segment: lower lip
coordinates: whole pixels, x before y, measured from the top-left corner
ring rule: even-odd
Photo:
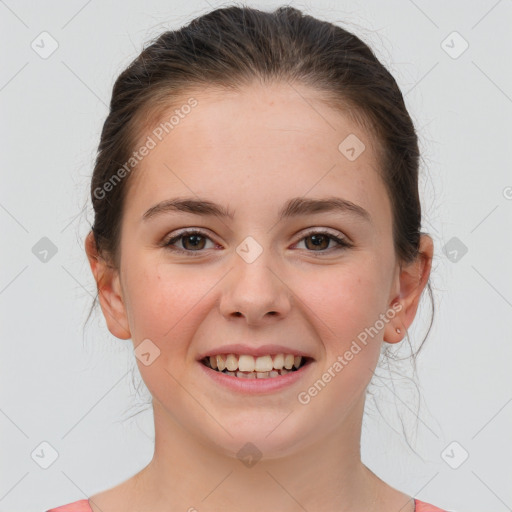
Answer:
[[[257,394],[273,392],[283,389],[290,386],[308,374],[312,366],[314,361],[310,361],[295,371],[292,371],[282,376],[263,378],[252,378],[250,379],[227,375],[221,372],[212,369],[206,366],[198,360],[199,365],[206,374],[210,378],[220,385],[237,392],[248,394]]]

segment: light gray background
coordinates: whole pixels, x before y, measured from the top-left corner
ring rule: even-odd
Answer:
[[[0,512],[39,511],[80,499],[113,486],[137,472],[152,459],[152,410],[127,420],[147,394],[136,396],[130,369],[135,366],[130,341],[119,340],[110,335],[99,310],[85,330],[81,330],[96,290],[82,246],[92,214],[80,212],[87,198],[90,174],[114,79],[140,51],[144,42],[222,4],[211,1],[109,1],[28,2],[0,1],[0,32],[2,55],[0,82],[2,181],[0,196],[2,239],[0,280],[1,336],[0,409],[1,447]],[[420,136],[423,155],[421,189],[425,229],[434,237],[435,255],[432,276],[437,306],[435,324],[418,361],[422,404],[418,420],[408,381],[378,381],[378,402],[386,422],[369,401],[363,432],[362,460],[385,481],[415,497],[458,512],[512,511],[512,379],[511,374],[512,282],[510,269],[512,212],[511,130],[512,96],[511,49],[512,1],[346,1],[289,2],[308,13],[340,24],[368,42],[397,79]],[[425,295],[410,336],[416,345],[425,335],[430,309]],[[45,30],[58,42],[58,49],[45,60],[30,45]],[[58,251],[44,262],[32,250],[43,236],[51,240]],[[417,454],[410,450],[404,440],[396,407],[404,420]],[[280,2],[247,2],[250,6],[272,9]],[[40,467],[52,455],[46,441],[59,455],[47,469]],[[470,456],[455,470],[458,464],[466,451]],[[460,56],[465,40],[470,45]]]

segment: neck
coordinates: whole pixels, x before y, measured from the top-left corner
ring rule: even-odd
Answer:
[[[220,447],[197,437],[195,433],[177,423],[158,402],[154,399],[155,435],[155,451],[152,461],[137,475],[136,496],[137,505],[155,512],[172,509],[191,510],[200,509],[255,512],[267,509],[288,512],[320,510],[344,512],[365,512],[376,510],[376,503],[385,484],[360,461],[360,441],[361,425],[364,403],[364,398],[339,425],[326,428],[316,442],[292,446],[289,455],[270,459],[265,454],[255,462],[258,457],[246,458],[245,463],[234,455],[223,452]],[[248,455],[254,455],[248,447]]]

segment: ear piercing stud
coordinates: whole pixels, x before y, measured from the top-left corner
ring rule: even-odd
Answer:
[[[396,328],[396,331],[399,335],[401,332],[402,331],[398,328]]]

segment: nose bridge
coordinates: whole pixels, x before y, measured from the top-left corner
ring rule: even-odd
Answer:
[[[225,316],[244,316],[248,323],[256,323],[270,316],[286,316],[290,308],[289,292],[288,288],[279,276],[278,270],[279,266],[271,251],[268,247],[264,248],[253,237],[248,237],[237,246],[233,259],[231,275],[222,292],[220,304],[221,313]]]

